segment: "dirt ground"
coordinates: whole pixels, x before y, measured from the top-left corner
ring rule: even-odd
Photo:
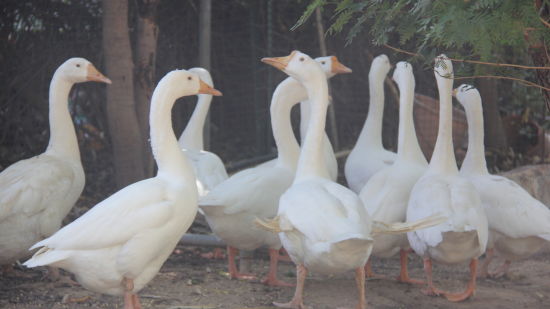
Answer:
[[[152,282],[139,293],[144,308],[179,309],[243,308],[254,309],[275,308],[270,304],[274,301],[287,301],[293,296],[293,287],[267,287],[258,282],[246,282],[227,279],[225,260],[208,260],[200,258],[200,253],[209,249],[179,246],[175,251]],[[418,286],[398,283],[393,280],[379,279],[367,281],[366,291],[369,308],[511,308],[550,308],[550,245],[527,260],[513,264],[508,276],[497,280],[479,280],[476,297],[462,303],[454,304],[440,298],[428,297],[421,294]],[[15,309],[48,308],[54,309],[69,308],[123,308],[122,298],[91,293],[79,286],[73,287],[54,284],[43,278],[43,270],[26,269],[18,271],[30,278],[14,277],[0,277],[0,308]],[[341,306],[354,307],[357,295],[354,280],[354,272],[331,277],[309,274],[305,288],[305,303],[312,308],[335,308]],[[442,288],[458,291],[465,287],[469,268],[465,265],[449,267],[438,265],[434,267],[435,284]],[[393,277],[399,270],[398,257],[386,260],[374,259],[373,267],[376,272]],[[266,274],[268,267],[267,251],[256,251],[250,265],[251,272],[261,276]],[[293,283],[295,273],[293,264],[282,262],[279,269],[279,277]],[[411,276],[419,279],[423,276],[421,259],[411,253],[410,264]],[[65,304],[63,300],[87,297],[83,302]]]

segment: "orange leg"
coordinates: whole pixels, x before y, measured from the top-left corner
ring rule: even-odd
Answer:
[[[140,303],[139,298],[137,294],[133,294],[132,297],[132,302],[134,307],[132,308],[137,309],[142,309],[142,307]]]
[[[56,283],[62,284],[66,284],[72,286],[79,286],[79,283],[73,280],[70,276],[62,275],[57,267],[49,266],[47,275],[51,281],[58,282]]]
[[[477,259],[472,259],[470,263],[470,280],[465,291],[461,293],[452,293],[437,289],[433,284],[432,277],[432,263],[430,258],[425,258],[424,261],[425,272],[426,272],[428,288],[421,291],[426,295],[435,296],[442,295],[448,300],[452,302],[458,302],[463,301],[467,299],[475,293],[476,284],[476,280],[477,266],[478,262]]]
[[[421,284],[425,284],[425,282],[420,280],[412,279],[409,277],[408,272],[408,261],[407,257],[410,252],[412,252],[412,249],[401,249],[400,252],[400,259],[401,267],[400,274],[397,278],[397,280],[404,283]]]
[[[356,283],[358,290],[359,296],[359,300],[358,304],[356,308],[359,309],[365,309],[366,307],[365,285],[365,269],[362,267],[360,267],[356,269],[356,273],[355,277]]]
[[[141,309],[141,307],[137,294],[133,293],[134,286],[133,279],[124,278],[123,282],[125,291],[124,296],[124,309]]]
[[[494,248],[491,248],[486,250],[485,257],[479,270],[478,277],[481,278],[486,278],[490,276],[489,273],[489,266],[494,257]]]
[[[512,262],[508,260],[505,260],[505,262],[495,270],[495,272],[487,274],[492,278],[499,278],[503,276],[508,272],[511,263]]]
[[[238,251],[239,250],[233,247],[229,246],[227,247],[228,255],[228,267],[230,278],[232,279],[236,278],[237,279],[252,280],[256,279],[256,277],[252,275],[248,274],[242,274],[238,272],[235,261],[235,257]]]
[[[378,274],[374,273],[372,269],[371,262],[370,257],[364,267],[366,278],[371,279],[381,279],[385,278],[385,276]]]
[[[269,249],[270,261],[270,266],[268,274],[261,282],[264,284],[272,286],[294,286],[294,284],[288,283],[277,279],[277,266],[279,258],[279,250],[275,249]]]
[[[356,269],[355,274],[355,278],[356,284],[358,291],[358,303],[355,309],[366,309],[365,285],[365,269],[364,267],[360,267]],[[349,308],[343,307],[339,307],[336,309],[347,309]]]
[[[282,247],[279,251],[279,261],[292,262],[292,261],[288,253],[284,247]]]
[[[273,302],[274,305],[281,308],[304,309],[306,308],[303,303],[303,289],[306,277],[308,272],[304,265],[300,264],[301,265],[297,265],[297,280],[295,292],[294,296],[290,302],[286,303],[281,303]]]
[[[477,258],[475,258],[471,260],[470,265],[470,280],[465,291],[462,293],[445,293],[444,295],[447,299],[448,300],[454,302],[458,302],[463,301],[474,295],[476,286],[476,282],[477,266],[478,262]]]
[[[425,289],[421,290],[422,293],[429,296],[438,296],[444,292],[436,288],[435,287],[433,283],[432,272],[432,262],[430,258],[425,257],[424,260],[424,269],[426,276],[426,282],[428,286]]]

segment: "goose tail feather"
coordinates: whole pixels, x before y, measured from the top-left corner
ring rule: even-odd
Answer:
[[[42,247],[28,260],[22,264],[30,268],[38,266],[50,265],[50,264],[66,259],[70,255],[70,251],[60,250],[55,250],[51,248],[46,247]]]
[[[447,217],[439,214],[437,214],[412,222],[403,222],[387,223],[379,221],[373,221],[372,235],[381,234],[400,234],[409,232],[430,227],[440,224],[447,221]]]
[[[254,221],[256,225],[257,226],[262,229],[266,230],[273,233],[278,233],[283,232],[283,231],[280,226],[280,218],[281,217],[277,216],[272,219],[269,219],[263,220],[257,217]]]

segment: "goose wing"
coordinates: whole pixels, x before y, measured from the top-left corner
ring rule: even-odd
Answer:
[[[479,191],[488,219],[491,228],[510,237],[517,238],[532,236],[543,236],[547,237],[550,233],[550,210],[542,203],[533,197],[524,189],[516,183],[509,179],[501,176],[493,175],[488,176],[479,176],[472,179]]]
[[[66,163],[54,157],[46,155],[41,155],[33,158],[20,161],[10,166],[0,174],[0,222],[13,215],[21,215],[32,216],[42,212],[56,201],[64,199],[71,191],[76,176],[70,166]]]
[[[31,249],[45,246],[49,248],[72,250],[80,250],[105,248],[124,244],[137,235],[144,231],[161,227],[173,217],[175,203],[166,192],[166,186],[156,178],[151,178],[130,185],[119,191],[95,206],[86,213],[48,238],[35,244]]]

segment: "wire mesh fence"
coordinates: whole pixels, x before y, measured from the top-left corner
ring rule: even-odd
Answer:
[[[220,156],[229,167],[234,169],[272,157],[276,152],[271,131],[269,109],[271,95],[276,86],[286,75],[260,62],[261,57],[286,55],[295,48],[315,57],[320,55],[320,44],[315,21],[311,20],[295,31],[289,31],[304,10],[308,2],[287,0],[270,1],[241,0],[237,1],[214,1],[212,9],[211,73],[216,87],[224,93],[223,97],[215,98],[211,106],[209,148]],[[0,31],[3,43],[0,47],[0,77],[6,86],[0,94],[0,170],[16,161],[39,153],[44,150],[48,139],[48,85],[55,68],[72,55],[86,57],[101,68],[101,2],[80,0],[66,1],[38,1],[5,1]],[[373,56],[386,52],[393,64],[407,57],[372,45],[367,32],[362,32],[351,45],[345,46],[344,38],[338,35],[325,37],[328,53],[335,55],[346,65],[353,69],[353,74],[335,77],[331,82],[331,93],[335,115],[335,135],[330,138],[339,140],[335,151],[350,149],[354,144],[366,117],[368,106],[368,73]],[[110,145],[105,115],[105,96],[101,85],[85,84],[74,88],[70,98],[71,110],[78,132],[83,162],[88,179],[86,192],[113,191]],[[165,0],[159,4],[157,19],[159,30],[155,76],[157,81],[171,69],[196,67],[198,62],[199,0]],[[431,98],[438,97],[431,69],[418,66],[415,70],[417,92],[427,96],[415,111],[417,130],[425,152],[429,154],[437,129],[437,106]],[[383,125],[383,141],[387,148],[396,150],[398,118],[397,93],[386,85],[386,106]],[[173,109],[174,130],[179,136],[195,105],[177,103]],[[461,112],[456,112],[456,147],[462,147],[465,139],[465,121]],[[299,114],[295,110],[292,116],[297,130]],[[131,27],[131,38],[135,39],[135,29]],[[323,21],[330,22],[330,16],[324,15]],[[131,26],[135,11],[128,19]],[[191,103],[195,98],[181,99]],[[130,0],[131,8],[137,5]]]

